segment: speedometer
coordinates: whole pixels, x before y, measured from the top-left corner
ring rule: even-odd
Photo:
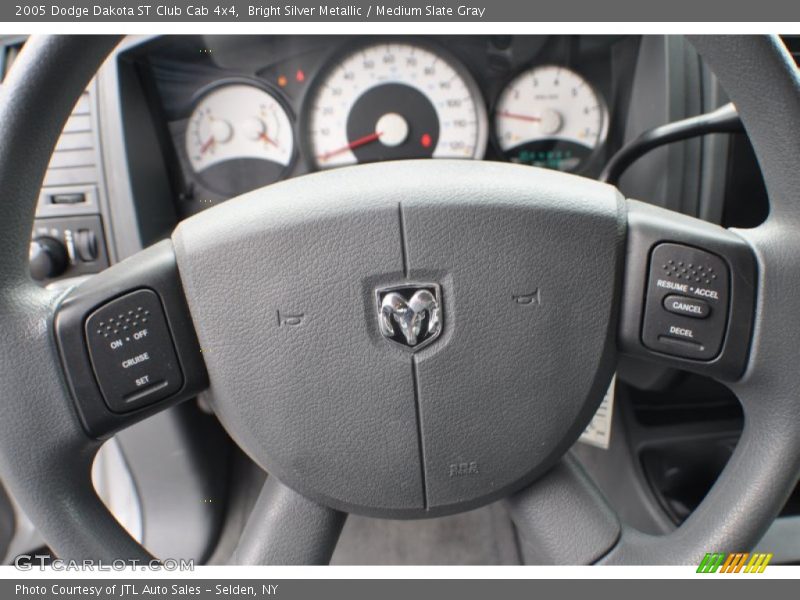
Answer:
[[[485,152],[488,126],[485,109],[475,82],[466,71],[443,56],[425,47],[408,43],[387,43],[371,45],[351,53],[335,66],[319,84],[310,106],[308,138],[315,165],[323,168],[386,160],[421,158],[482,158]]]
[[[580,168],[593,151],[605,141],[608,125],[608,114],[605,104],[589,83],[575,72],[561,66],[545,65],[526,70],[509,83],[498,100],[495,112],[495,133],[499,145],[509,161],[573,172]]]

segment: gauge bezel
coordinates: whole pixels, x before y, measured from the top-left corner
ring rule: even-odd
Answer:
[[[257,88],[271,96],[285,112],[291,126],[290,130],[292,137],[292,149],[289,161],[281,171],[279,177],[273,184],[287,179],[294,170],[300,154],[299,144],[298,119],[294,111],[280,89],[261,79],[245,76],[226,76],[206,84],[197,89],[192,95],[189,102],[189,110],[186,117],[187,123],[181,151],[191,178],[197,181],[206,189],[226,199],[236,197],[237,194],[231,195],[208,184],[201,172],[194,170],[185,147],[185,137],[189,131],[189,121],[202,100],[217,89],[233,85],[247,85]]]
[[[580,162],[577,168],[561,172],[576,174],[584,174],[600,153],[605,150],[608,140],[611,117],[605,97],[596,84],[582,72],[573,67],[556,62],[549,61],[540,63],[529,63],[516,71],[505,80],[492,100],[489,109],[491,115],[490,120],[491,131],[490,142],[494,150],[503,162],[511,162],[501,144],[497,134],[497,109],[501,99],[510,85],[525,73],[542,68],[554,67],[569,71],[585,82],[598,100],[602,110],[603,118],[601,133],[598,137],[598,142],[585,159]],[[550,137],[541,139],[559,139]]]
[[[346,59],[360,51],[374,46],[387,45],[411,45],[432,53],[448,64],[464,82],[476,108],[476,124],[477,128],[476,151],[471,157],[457,160],[482,160],[486,157],[490,141],[490,126],[487,108],[488,101],[468,66],[452,52],[434,40],[422,38],[401,36],[388,38],[383,36],[369,37],[347,40],[343,42],[325,58],[322,65],[317,72],[310,88],[304,96],[300,112],[301,118],[298,127],[301,131],[301,138],[298,145],[311,172],[325,171],[329,169],[319,166],[313,150],[312,135],[310,128],[312,107],[320,91],[333,71]]]

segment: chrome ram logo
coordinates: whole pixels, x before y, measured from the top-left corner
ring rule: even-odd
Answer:
[[[442,316],[440,290],[438,284],[414,284],[376,290],[379,329],[384,338],[416,351],[434,341],[442,331]]]

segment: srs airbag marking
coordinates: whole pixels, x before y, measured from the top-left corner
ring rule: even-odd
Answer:
[[[458,477],[462,476],[475,475],[479,474],[478,464],[477,460],[468,462],[453,463],[449,465],[449,477]]]

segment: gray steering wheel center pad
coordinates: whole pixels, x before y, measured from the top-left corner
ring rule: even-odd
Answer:
[[[292,180],[247,194],[182,222],[173,235],[178,266],[209,374],[214,408],[230,433],[255,461],[286,484],[318,502],[340,510],[375,516],[409,518],[439,515],[478,506],[527,485],[552,465],[578,437],[599,403],[613,371],[616,314],[626,226],[624,200],[614,188],[574,176],[514,165],[440,160],[397,162],[347,168]],[[439,338],[415,353],[383,338],[379,326],[376,289],[411,284],[437,284],[441,288],[442,330]]]

